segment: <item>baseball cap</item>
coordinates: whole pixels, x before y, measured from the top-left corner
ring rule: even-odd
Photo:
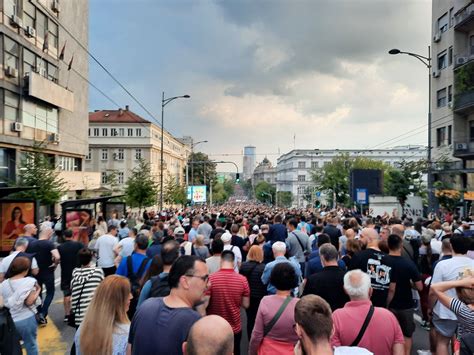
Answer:
[[[226,233],[222,234],[221,239],[223,243],[231,241],[232,237],[232,235],[228,232],[224,232]]]
[[[259,230],[259,226],[258,225],[254,225],[252,229],[253,231],[258,232]]]
[[[185,232],[184,228],[180,227],[178,227],[174,229],[174,233],[177,234],[183,234],[184,236]]]

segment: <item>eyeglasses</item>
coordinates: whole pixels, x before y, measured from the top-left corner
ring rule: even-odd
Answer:
[[[205,276],[201,276],[195,275],[187,274],[184,276],[193,277],[200,278],[202,281],[207,282],[209,278],[209,274],[203,275]]]

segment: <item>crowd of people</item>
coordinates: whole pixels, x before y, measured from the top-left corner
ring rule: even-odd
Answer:
[[[28,354],[38,354],[37,328],[48,322],[48,310],[54,295],[54,269],[60,265],[65,322],[77,329],[70,352],[78,354],[277,354],[411,354],[415,325],[415,313],[419,313],[432,354],[472,353],[474,332],[474,238],[469,223],[451,216],[445,220],[388,216],[362,216],[345,209],[321,211],[271,208],[259,205],[228,204],[217,208],[191,208],[153,212],[106,220],[100,217],[90,232],[90,240],[87,246],[74,239],[72,231],[66,229],[58,242],[53,241],[54,226],[47,224],[40,227],[25,225],[23,234],[16,240],[14,251],[0,263],[0,295],[16,329],[12,347],[21,339]],[[243,326],[242,310],[246,310],[246,330]],[[248,342],[248,350],[240,347]]]

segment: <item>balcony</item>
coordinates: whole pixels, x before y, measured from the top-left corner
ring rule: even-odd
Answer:
[[[458,158],[462,158],[466,159],[474,157],[474,142],[470,142],[467,138],[465,141],[461,142],[455,142],[454,145],[454,149],[453,156]]]
[[[470,63],[474,60],[474,55],[466,53],[462,54],[459,54],[454,56],[454,69],[456,69],[463,66],[464,65]]]
[[[72,92],[64,88],[52,81],[34,72],[30,72],[28,75],[28,86],[27,91],[30,96],[34,97],[51,104],[57,107],[65,109],[72,112],[74,111],[74,96]]]
[[[466,6],[457,12],[454,16],[454,26],[455,30],[464,32],[468,32],[474,28],[474,3],[471,2],[471,3]]]
[[[453,111],[458,114],[466,115],[470,114],[474,112],[474,91],[470,91],[462,93],[461,93],[454,96],[454,102]]]

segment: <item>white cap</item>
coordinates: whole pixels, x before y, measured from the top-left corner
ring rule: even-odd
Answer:
[[[254,225],[252,229],[252,230],[256,232],[259,231],[259,226],[258,225]]]
[[[222,234],[221,239],[223,243],[230,242],[232,238],[232,235],[228,232],[224,232],[226,233]]]

